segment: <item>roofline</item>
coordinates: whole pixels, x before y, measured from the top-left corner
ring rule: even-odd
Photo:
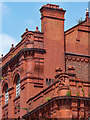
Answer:
[[[35,48],[27,48],[20,50],[16,55],[7,62],[2,66],[2,69],[12,61],[19,56],[20,56],[21,53],[27,51],[27,50],[31,50],[40,52],[45,53],[47,51],[45,49]]]
[[[16,50],[20,45],[20,44],[23,45],[21,44],[23,40],[22,38],[21,41],[15,45],[15,47],[11,50],[10,50],[5,54],[1,60],[1,61],[5,61],[3,60],[6,59],[10,53],[12,50],[12,52]],[[40,34],[45,34],[43,32],[31,31],[27,31],[30,32]],[[22,36],[21,34],[21,37],[25,34],[24,32]]]
[[[3,57],[1,60],[3,63],[4,59],[6,59],[7,58],[11,51],[12,51],[12,52],[16,50],[20,44],[21,44],[22,40],[20,42],[15,45],[13,49],[9,50]]]
[[[87,21],[87,19],[78,24],[72,27],[65,31],[63,32],[65,33],[74,28],[78,26]]]
[[[28,32],[24,32],[21,36],[22,38],[26,33],[30,32],[31,34],[35,33],[40,34],[45,34],[43,32],[37,31],[26,31]]]

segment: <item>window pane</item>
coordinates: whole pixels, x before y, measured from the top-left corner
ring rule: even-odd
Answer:
[[[5,88],[5,104],[8,103],[8,97],[9,99],[8,94],[8,84],[6,82],[5,86],[6,90]]]
[[[51,79],[49,79],[49,85],[51,85]]]
[[[20,83],[16,85],[16,96],[20,95]]]
[[[6,92],[5,95],[5,104],[8,103],[8,92]]]
[[[20,76],[18,76],[17,81],[16,85],[17,84],[21,83],[20,82]]]

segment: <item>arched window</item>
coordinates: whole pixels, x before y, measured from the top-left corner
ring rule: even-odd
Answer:
[[[16,96],[20,95],[20,77],[21,76],[17,75],[16,84]]]
[[[8,94],[8,84],[6,82],[4,86],[5,98],[5,104],[8,103],[8,97],[9,99]]]

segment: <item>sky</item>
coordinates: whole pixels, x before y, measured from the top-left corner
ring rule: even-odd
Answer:
[[[0,38],[2,38],[2,40],[0,40],[0,46],[1,44],[0,50],[0,54],[4,54],[5,55],[10,49],[12,42],[15,45],[19,42],[21,41],[21,36],[25,31],[26,28],[28,28],[28,30],[35,31],[36,27],[37,26],[38,26],[40,31],[41,31],[41,26],[40,13],[39,9],[40,9],[42,5],[49,3],[56,4],[58,5],[65,10],[66,10],[65,17],[65,30],[66,30],[77,24],[77,22],[81,17],[83,21],[84,19],[85,21],[85,16],[86,8],[88,8],[88,2],[3,2],[2,5],[2,31],[0,31]]]

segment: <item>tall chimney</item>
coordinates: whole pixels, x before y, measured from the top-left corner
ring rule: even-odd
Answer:
[[[65,46],[64,43],[64,15],[66,11],[61,8],[60,9],[58,5],[48,4],[47,5],[43,5],[41,9],[40,8],[41,16],[41,30],[44,34],[44,46],[46,49],[46,54],[44,60],[44,75],[46,79],[49,75],[49,78],[54,78],[55,72],[55,67],[56,69],[59,65],[63,71],[64,73],[65,69],[65,61],[64,46]]]

